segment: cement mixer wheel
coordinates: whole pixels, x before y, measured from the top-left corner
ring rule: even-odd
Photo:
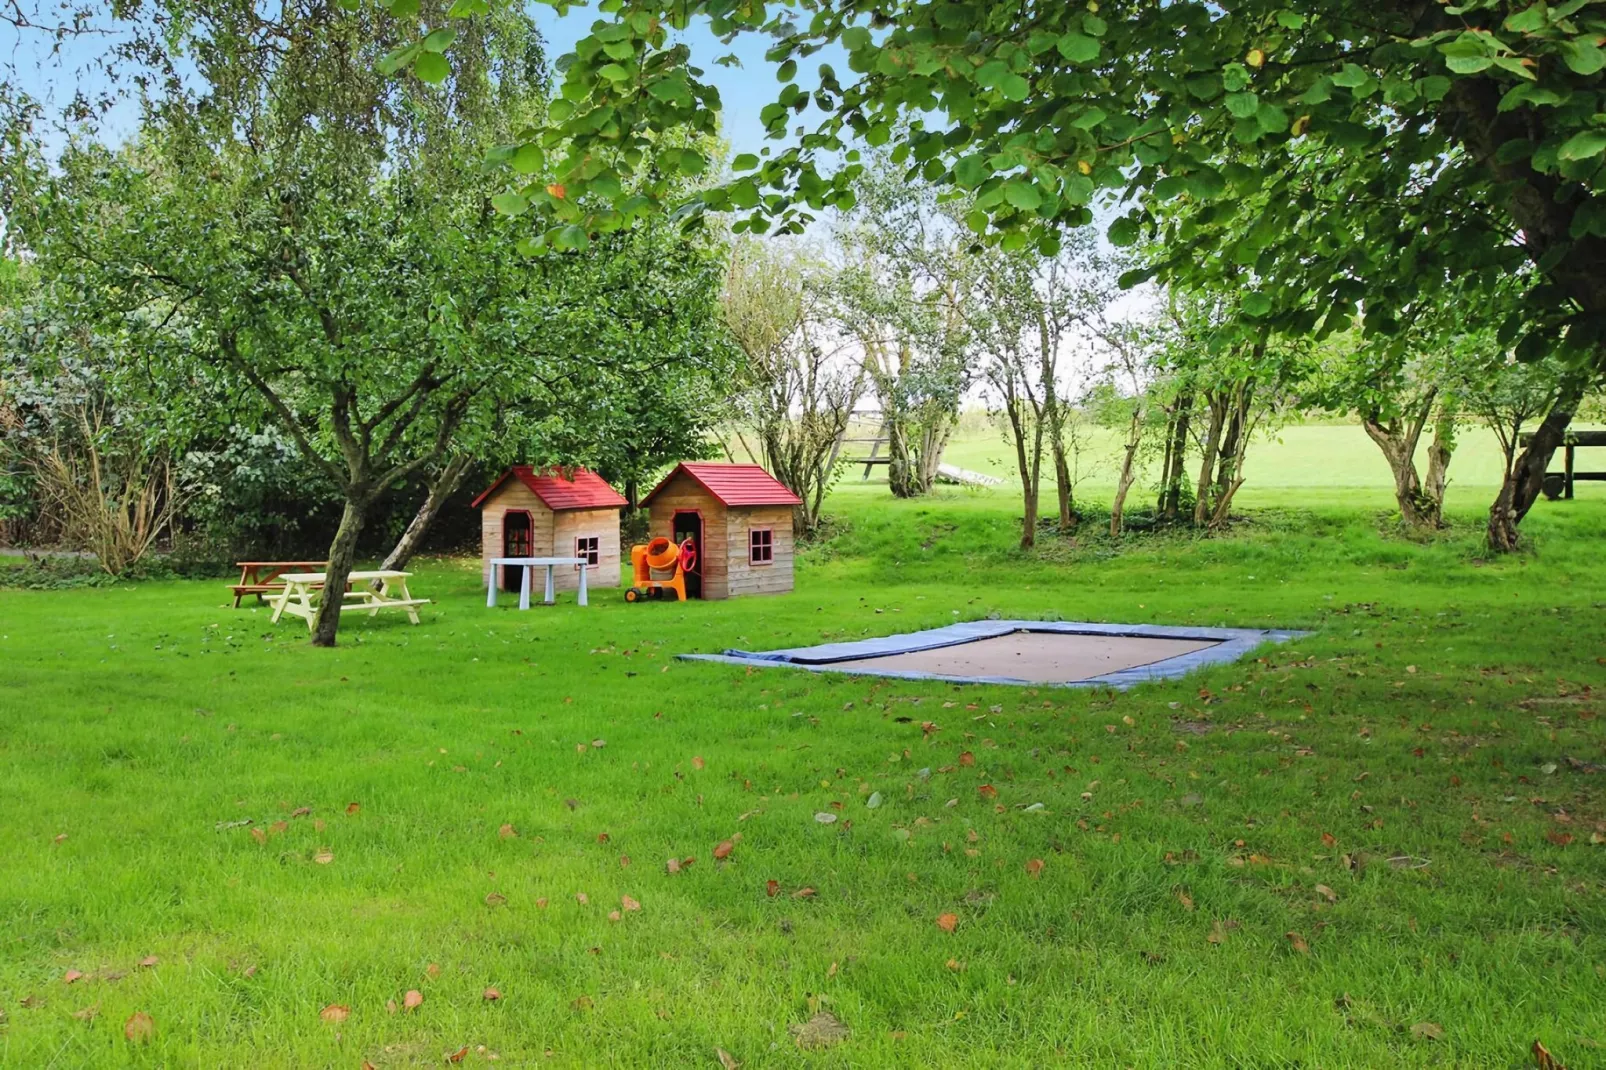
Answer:
[[[641,589],[634,587],[630,587],[625,593],[625,600],[629,603],[634,603],[639,601],[643,598],[643,593]]]

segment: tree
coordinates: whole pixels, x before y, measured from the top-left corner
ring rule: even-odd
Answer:
[[[7,216],[44,270],[80,284],[84,313],[125,325],[172,397],[182,397],[187,380],[234,380],[249,386],[263,412],[293,436],[301,457],[341,490],[345,510],[329,551],[328,590],[343,588],[367,515],[386,488],[444,462],[464,430],[489,425],[474,408],[538,372],[540,322],[528,300],[540,275],[526,271],[490,201],[495,189],[483,166],[494,136],[539,115],[545,82],[533,24],[518,14],[477,22],[461,36],[456,77],[438,89],[416,79],[392,80],[375,70],[385,43],[409,32],[405,23],[319,4],[274,5],[270,12],[237,0],[208,6],[176,30],[167,59],[182,50],[197,57],[196,94],[177,79],[145,108],[139,138],[116,151],[78,137],[50,167],[20,114],[13,125],[5,186]],[[314,643],[334,644],[340,600],[327,599],[317,616]]]
[[[797,249],[746,240],[733,249],[722,299],[724,321],[744,359],[735,397],[736,434],[742,439],[749,430],[757,440],[758,450],[749,449],[777,479],[802,500],[794,512],[797,533],[812,536],[819,528],[824,497],[835,477],[838,446],[860,396],[862,374],[847,358],[826,317],[821,293],[829,270]]]
[[[889,486],[896,497],[916,497],[930,492],[942,455],[957,421],[960,403],[976,374],[968,305],[977,297],[979,261],[968,253],[969,240],[927,185],[905,183],[884,160],[861,175],[854,189],[854,207],[844,215],[836,236],[846,263],[837,277],[837,318],[862,349],[862,366],[879,403],[888,438]]]
[[[1539,282],[1527,307],[1502,327],[1501,345],[1520,340],[1531,357],[1560,342],[1576,365],[1606,369],[1606,129],[1599,122],[1606,12],[1586,0],[1528,5],[1481,0],[1457,7],[1397,1],[1364,7],[1333,0],[1293,8],[1267,0],[1224,8],[1203,2],[1028,5],[989,0],[967,5],[792,2],[741,6],[692,0],[627,5],[579,41],[565,75],[566,106],[537,141],[565,149],[557,174],[577,189],[591,176],[661,165],[651,140],[663,128],[714,129],[719,99],[669,32],[701,15],[717,34],[764,33],[783,88],[762,114],[774,139],[785,142],[793,114],[817,107],[825,117],[793,144],[735,161],[738,178],[700,198],[704,209],[745,211],[748,230],[798,229],[825,206],[849,206],[859,163],[848,139],[883,145],[907,172],[973,192],[973,228],[1052,251],[1063,228],[1089,223],[1094,200],[1115,193],[1132,206],[1110,231],[1123,244],[1154,233],[1169,246],[1159,276],[1185,282],[1225,261],[1255,268],[1240,318],[1290,335],[1342,330],[1363,305],[1377,324],[1465,279],[1489,288],[1530,269]],[[1507,542],[1569,420],[1587,377],[1570,379],[1518,461],[1513,505],[1491,513],[1491,543]],[[587,232],[619,211],[645,213],[651,205],[618,203],[601,213],[570,198],[543,205],[553,232]],[[1161,232],[1160,205],[1181,197],[1209,205],[1203,217]],[[829,45],[847,51],[850,76],[825,63],[803,76],[799,65]],[[697,167],[701,161],[675,156],[670,167]]]

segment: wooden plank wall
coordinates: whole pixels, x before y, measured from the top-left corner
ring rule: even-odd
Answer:
[[[729,596],[788,593],[794,588],[794,556],[793,515],[791,506],[757,506],[730,509],[727,522],[727,558],[725,571],[728,578],[727,588]],[[773,563],[765,565],[751,565],[749,558],[749,533],[752,528],[770,528],[772,532]]]
[[[509,479],[482,504],[482,578],[489,568],[489,558],[503,556],[503,516],[508,510],[527,509],[532,515],[532,549],[535,556],[552,556],[554,514],[537,495],[515,477]],[[571,584],[577,583],[571,575]]]
[[[703,598],[708,599],[722,599],[729,596],[726,566],[727,554],[726,509],[722,504],[688,476],[679,474],[655,495],[650,504],[650,532],[653,537],[673,537],[673,517],[676,511],[696,511],[701,513],[704,525],[702,574]]]
[[[588,587],[617,585],[620,581],[620,516],[618,508],[568,510],[556,513],[551,557],[575,555],[576,538],[595,536],[599,538],[599,564],[591,568],[587,577]],[[555,587],[559,590],[575,590],[578,585],[577,568],[554,569]]]

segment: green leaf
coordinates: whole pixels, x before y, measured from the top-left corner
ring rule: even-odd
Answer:
[[[1243,311],[1249,316],[1255,318],[1263,317],[1272,311],[1273,304],[1269,296],[1259,291],[1251,291],[1243,296],[1241,303]]]
[[[433,52],[422,52],[413,65],[414,74],[421,80],[429,84],[437,85],[445,81],[451,74],[450,64],[441,54]]]
[[[1563,143],[1558,151],[1558,158],[1565,161],[1585,160],[1606,152],[1606,130],[1594,129],[1579,132]]]
[[[733,171],[747,171],[756,169],[760,163],[759,157],[751,153],[742,153],[735,157],[731,165]]]
[[[549,121],[556,123],[562,123],[572,116],[576,109],[575,104],[567,99],[557,98],[549,102],[547,111]]]
[[[991,170],[982,154],[970,154],[959,159],[954,166],[955,180],[960,187],[967,189],[974,189],[990,178]]]
[[[1342,87],[1354,89],[1364,84],[1371,77],[1364,69],[1353,63],[1347,61],[1339,72],[1331,76],[1331,83]]]
[[[789,59],[780,65],[776,73],[777,81],[784,83],[792,82],[795,77],[797,72],[797,61]]]
[[[1507,17],[1503,24],[1506,30],[1518,33],[1531,33],[1544,27],[1547,23],[1545,3],[1541,2],[1535,4],[1524,10]]]
[[[1138,241],[1140,234],[1140,228],[1138,222],[1129,217],[1122,217],[1115,220],[1108,229],[1107,236],[1112,245],[1119,247],[1130,247]]]
[[[1262,101],[1255,117],[1260,129],[1266,133],[1279,133],[1288,129],[1289,121],[1287,114],[1280,108],[1268,102]]]
[[[1187,179],[1183,176],[1171,175],[1161,179],[1154,184],[1152,192],[1155,197],[1161,200],[1169,200],[1188,192],[1189,187]]]
[[[1090,108],[1074,120],[1071,124],[1073,128],[1085,130],[1092,130],[1105,120],[1107,113],[1101,108],[1095,106]]]
[[[1596,74],[1606,67],[1606,54],[1587,37],[1561,42],[1561,52],[1566,65],[1575,73],[1586,76]]]
[[[633,78],[633,72],[619,63],[609,63],[604,65],[597,70],[599,77],[618,83],[627,82]]]
[[[1030,85],[1026,78],[1014,73],[1006,74],[1000,81],[998,87],[1000,92],[1006,99],[1017,102],[1025,100],[1030,91]]]
[[[850,52],[862,51],[871,45],[871,35],[866,27],[858,26],[852,26],[843,31],[841,38],[842,45]]]
[[[1108,27],[1104,19],[1094,14],[1090,13],[1083,16],[1082,24],[1084,32],[1095,37],[1102,37],[1106,32]]]
[[[533,143],[526,143],[519,145],[511,157],[511,165],[514,170],[522,174],[531,174],[540,170],[544,162],[544,155],[540,147]]]
[[[559,250],[574,251],[583,249],[588,245],[589,241],[586,231],[578,225],[571,224],[556,229],[548,234],[548,240],[551,245]]]
[[[1057,44],[1058,50],[1065,59],[1073,63],[1089,63],[1099,55],[1100,45],[1097,39],[1080,33],[1070,32],[1061,36]]]
[[[529,207],[527,199],[521,195],[516,193],[506,192],[492,197],[492,206],[500,213],[507,216],[515,217],[524,213]]]
[[[1284,28],[1296,30],[1302,28],[1305,22],[1305,16],[1295,11],[1277,11],[1276,18],[1278,25]]]
[[[1260,100],[1257,94],[1249,92],[1230,93],[1225,99],[1226,107],[1231,114],[1238,118],[1248,118],[1254,116],[1260,108]]]
[[[409,18],[416,17],[420,10],[420,0],[391,0],[388,9],[391,16],[398,18]]]
[[[1009,181],[1004,187],[1004,198],[1011,205],[1025,211],[1034,211],[1041,205],[1043,197],[1040,191],[1030,180],[1022,178]]]
[[[458,31],[449,27],[443,27],[432,32],[422,41],[422,49],[428,52],[443,53],[456,39]]]
[[[1436,102],[1442,100],[1449,90],[1452,84],[1450,79],[1441,75],[1432,75],[1420,79],[1417,84],[1418,90],[1426,100]]]
[[[1451,55],[1446,57],[1446,65],[1452,71],[1459,74],[1469,74],[1478,73],[1494,65],[1494,57],[1487,55]]]
[[[678,157],[678,169],[681,173],[691,176],[701,175],[706,169],[707,162],[704,156],[692,149],[682,149]]]

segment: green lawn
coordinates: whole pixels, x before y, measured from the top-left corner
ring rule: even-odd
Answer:
[[[1526,525],[1536,549],[1506,561],[1480,559],[1475,500],[1451,534],[1419,544],[1388,530],[1386,482],[1340,512],[1265,490],[1246,522],[1222,539],[1051,540],[1029,559],[1014,551],[1016,505],[1007,493],[896,503],[862,486],[836,497],[836,536],[804,557],[790,597],[627,607],[616,591],[594,593],[590,609],[485,610],[474,562],[424,563],[413,589],[438,600],[415,629],[399,619],[349,620],[339,650],[311,650],[299,623],[269,626],[266,611],[228,609],[222,582],[176,582],[62,592],[0,593],[0,1066],[431,1066],[466,1046],[464,1065],[719,1066],[717,1048],[748,1066],[1519,1066],[1537,1038],[1574,1068],[1606,1060],[1606,733],[1606,495],[1539,505]],[[987,616],[1299,627],[1318,634],[1247,662],[1128,692],[938,686],[673,661],[674,652],[798,644],[926,627]],[[850,1031],[835,1047],[803,1050],[792,1032],[822,1009]],[[155,1025],[146,1044],[123,1037],[136,1011]]]

